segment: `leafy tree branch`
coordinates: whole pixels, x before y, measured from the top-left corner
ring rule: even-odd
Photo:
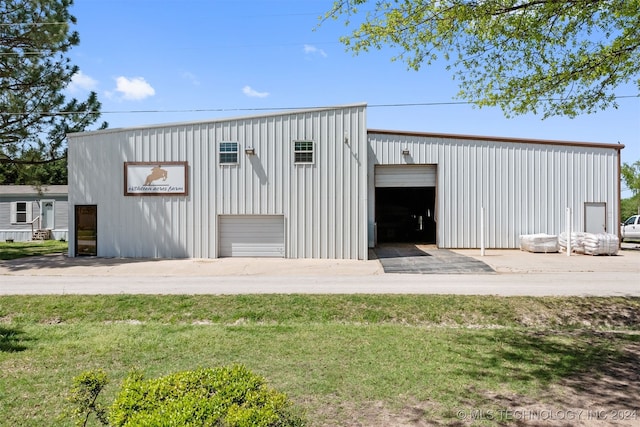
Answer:
[[[397,52],[391,59],[405,62],[409,68],[417,71],[441,58],[445,60],[459,85],[459,97],[481,106],[498,106],[509,116],[530,113],[541,114],[545,117],[560,115],[571,117],[617,106],[615,89],[632,81],[640,94],[640,0],[393,0],[383,1],[361,0],[337,0],[322,20],[342,19],[351,33],[340,38],[347,50],[357,54],[389,46]]]

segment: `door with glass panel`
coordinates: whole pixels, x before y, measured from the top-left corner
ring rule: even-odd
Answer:
[[[75,252],[76,256],[97,256],[97,206],[92,205],[75,206]]]

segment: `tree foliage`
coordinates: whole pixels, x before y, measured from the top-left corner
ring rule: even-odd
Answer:
[[[43,157],[41,152],[36,149],[30,149],[24,152],[17,162],[5,163],[0,162],[0,184],[9,183],[19,185],[32,185],[38,187],[48,185],[66,185],[68,181],[67,158],[63,158],[49,162],[43,162]]]
[[[621,200],[620,215],[620,221],[623,222],[628,218],[633,215],[640,214],[640,194],[635,196]]]
[[[625,215],[629,216],[640,212],[640,159],[632,164],[624,163],[621,168],[621,176],[627,187],[632,192],[633,196],[625,203],[623,203],[623,208],[628,208],[623,210]]]
[[[459,83],[459,97],[481,106],[500,106],[507,116],[532,112],[546,117],[556,115],[574,116],[616,106],[615,88],[631,81],[640,90],[640,0],[337,0],[324,18],[344,19],[352,34],[340,38],[347,48],[356,54],[389,45],[399,50],[393,60],[405,61],[411,69],[417,70],[441,58],[445,58]]]
[[[79,34],[70,28],[77,21],[68,11],[74,0],[3,0],[0,4],[0,163],[48,163],[66,156],[66,133],[82,131],[99,119],[100,104],[95,93],[91,91],[86,100],[66,99],[64,92],[79,68],[71,64],[67,56],[68,50],[79,43]],[[40,155],[35,157],[27,154],[36,150]]]
[[[640,195],[640,159],[632,164],[624,163],[621,168],[621,174],[624,181],[627,186],[632,192],[636,196]]]

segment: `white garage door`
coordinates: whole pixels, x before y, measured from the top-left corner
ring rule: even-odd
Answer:
[[[375,167],[375,187],[436,187],[436,165],[380,165]]]
[[[244,215],[219,216],[219,247],[220,257],[284,257],[285,252],[284,235],[284,216],[258,215],[254,216]]]

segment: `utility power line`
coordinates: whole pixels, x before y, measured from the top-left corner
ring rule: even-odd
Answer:
[[[198,109],[168,109],[164,110],[160,109],[138,110],[111,110],[95,112],[89,111],[64,111],[42,112],[38,113],[32,112],[0,112],[0,115],[7,116],[38,114],[45,116],[80,114],[154,114],[177,113],[210,113],[215,112],[270,111],[309,110],[327,107],[325,106],[291,106],[289,107],[248,107],[244,108],[236,107],[217,107]],[[367,108],[396,108],[419,107],[448,106],[446,105],[470,105],[476,103],[472,101],[435,101],[431,102],[399,103],[377,104],[367,104]],[[623,95],[615,96],[614,99],[621,99],[640,98],[640,94],[635,95]],[[556,99],[547,99],[544,101],[559,101]]]

